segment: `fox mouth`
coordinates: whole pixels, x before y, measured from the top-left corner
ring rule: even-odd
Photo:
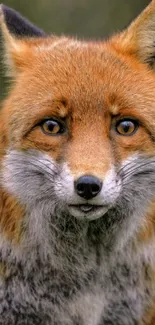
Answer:
[[[76,204],[74,205],[69,205],[69,210],[70,214],[79,219],[88,219],[93,220],[97,219],[101,217],[107,212],[108,208],[108,206],[106,205],[102,205],[84,204]]]

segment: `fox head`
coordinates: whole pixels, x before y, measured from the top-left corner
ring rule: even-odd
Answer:
[[[13,223],[15,228],[21,224],[27,212],[31,212],[38,208],[36,215],[32,214],[31,223],[36,217],[36,224],[52,223],[54,216],[76,220],[90,224],[99,224],[101,228],[111,234],[124,230],[126,238],[137,230],[142,231],[143,223],[149,227],[152,216],[148,212],[150,204],[154,197],[155,191],[155,76],[154,68],[155,58],[155,0],[149,6],[125,31],[104,42],[88,42],[66,37],[49,36],[29,22],[13,10],[1,4],[0,17],[4,46],[4,57],[8,74],[12,81],[12,86],[7,97],[4,101],[0,113],[0,160],[2,201],[4,196],[10,199],[8,211],[1,219],[6,233]],[[24,211],[22,218],[21,213],[14,213],[12,217],[8,217],[20,204]],[[4,203],[0,203],[3,207],[2,214],[4,210]]]

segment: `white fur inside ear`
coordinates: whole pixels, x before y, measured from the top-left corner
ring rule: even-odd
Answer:
[[[6,67],[7,74],[9,77],[13,77],[16,76],[19,70],[18,62],[20,61],[20,57],[22,60],[22,56],[23,56],[26,49],[25,44],[21,41],[16,38],[10,34],[4,22],[3,22],[1,26],[2,26],[3,45],[4,49],[4,63]]]
[[[39,29],[38,29],[17,13],[13,10],[1,4],[0,9],[0,26],[2,31],[2,35],[4,52],[4,63],[6,67],[7,75],[10,77],[16,77],[17,73],[20,72],[22,67],[24,66],[25,58],[29,56],[29,47],[24,37],[28,35],[29,33],[33,35],[39,33]],[[23,36],[21,35],[23,31]],[[25,36],[24,34],[25,31]]]
[[[121,43],[120,44],[126,53],[129,51],[130,55],[132,52],[138,58],[140,62],[144,63],[148,63],[151,67],[153,67],[155,59],[155,46],[154,48],[155,40],[155,2],[154,0],[150,2],[150,4],[146,8],[132,23],[118,38],[117,41]]]

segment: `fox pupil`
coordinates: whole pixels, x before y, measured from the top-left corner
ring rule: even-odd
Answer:
[[[119,122],[117,126],[116,127],[118,133],[122,135],[129,135],[133,134],[136,129],[137,125],[135,122],[128,120],[123,121]]]

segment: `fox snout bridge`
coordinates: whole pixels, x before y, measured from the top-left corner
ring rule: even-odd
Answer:
[[[88,200],[93,198],[98,195],[102,188],[102,181],[96,177],[92,176],[81,176],[76,182],[75,180],[75,185],[74,183],[76,193],[81,197]]]

